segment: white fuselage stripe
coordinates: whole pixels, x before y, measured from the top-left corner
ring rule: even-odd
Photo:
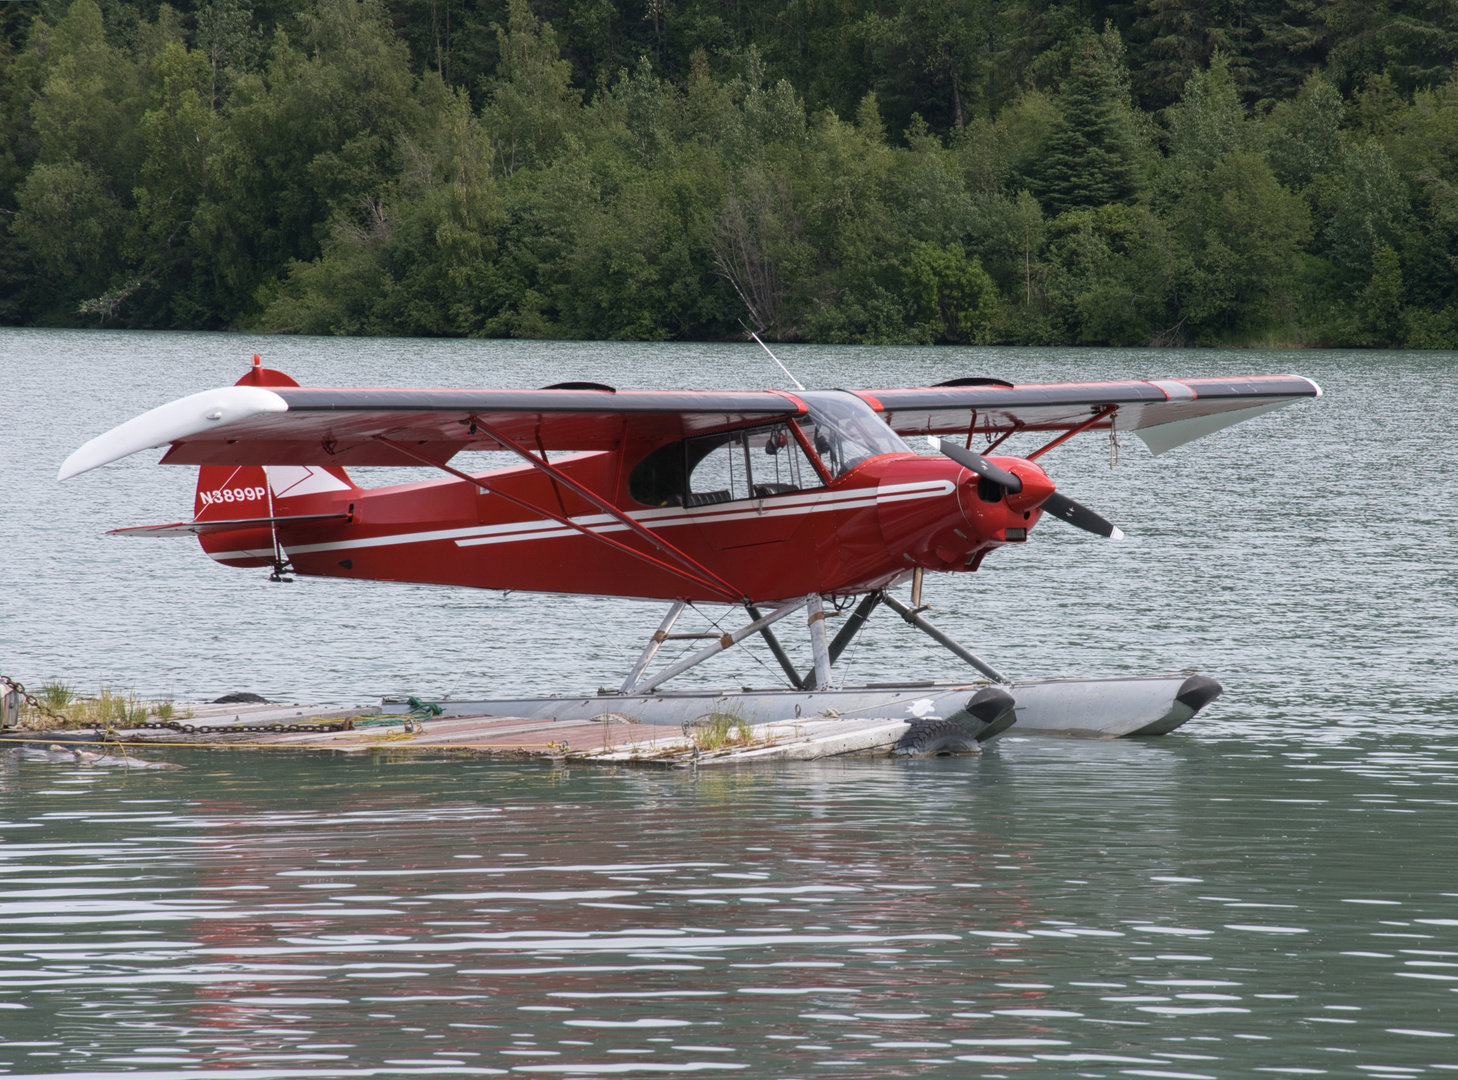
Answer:
[[[657,528],[780,517],[865,508],[881,503],[932,498],[952,493],[956,485],[947,479],[852,489],[847,491],[777,496],[719,504],[688,510],[676,507],[645,510],[628,514],[636,521]],[[460,528],[435,530],[287,547],[290,555],[445,541],[464,547],[581,535],[578,531],[548,518]],[[571,520],[597,534],[628,531],[628,526],[609,514],[575,516]]]
[[[272,549],[263,549],[261,550],[242,550],[215,552],[208,552],[209,556],[215,560],[220,561],[263,558],[273,559],[274,553]]]

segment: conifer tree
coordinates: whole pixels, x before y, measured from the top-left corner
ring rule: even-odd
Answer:
[[[1070,73],[1059,94],[1060,117],[1032,178],[1034,190],[1046,208],[1055,214],[1076,208],[1126,202],[1133,198],[1139,187],[1139,147],[1126,99],[1112,62],[1098,39],[1088,34],[1071,65]]]

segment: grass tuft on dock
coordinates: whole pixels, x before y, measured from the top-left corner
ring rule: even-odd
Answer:
[[[696,721],[689,732],[695,746],[701,751],[715,751],[749,744],[755,739],[750,725],[742,715],[734,712],[712,712]]]
[[[43,730],[110,727],[115,728],[135,727],[152,719],[164,722],[170,721],[176,714],[175,706],[171,700],[148,700],[137,697],[135,693],[102,686],[94,696],[79,694],[71,685],[60,679],[52,679],[43,683],[36,697],[46,711],[37,709],[21,700],[18,718],[20,728]]]

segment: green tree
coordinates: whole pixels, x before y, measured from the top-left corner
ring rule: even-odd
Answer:
[[[1357,295],[1360,332],[1364,339],[1361,343],[1379,346],[1390,346],[1401,342],[1403,338],[1402,322],[1404,290],[1399,256],[1391,247],[1384,246],[1372,255],[1373,272],[1371,279]]]
[[[1120,86],[1115,65],[1098,39],[1088,34],[1057,98],[1061,117],[1043,149],[1042,158],[1033,173],[1034,190],[1051,213],[1059,213],[1078,207],[1097,206],[1131,200],[1141,187],[1140,149],[1130,106]]]
[[[263,40],[258,28],[253,21],[252,10],[236,0],[211,0],[197,8],[195,15],[194,47],[206,57],[210,74],[208,100],[210,107],[217,108],[224,90],[233,76],[254,70],[263,52]]]
[[[208,55],[173,42],[154,60],[149,73],[149,107],[137,125],[147,151],[133,195],[137,211],[129,237],[136,287],[126,298],[134,308],[128,320],[131,325],[190,327],[222,325],[208,274],[197,266],[199,254],[193,227],[198,208],[209,196],[213,149],[220,118],[211,107],[212,71]]]
[[[23,71],[37,91],[28,111],[34,139],[34,166],[15,192],[16,210],[9,227],[39,270],[30,301],[39,318],[52,323],[74,320],[78,303],[104,293],[130,276],[125,240],[134,211],[131,195],[143,154],[137,126],[142,103],[137,67],[107,41],[101,10],[93,0],[76,0],[53,30],[42,23],[32,37]]]
[[[1217,53],[1207,69],[1191,76],[1178,103],[1166,110],[1169,129],[1167,166],[1162,172],[1163,188],[1176,194],[1187,190],[1225,154],[1248,148],[1251,136],[1247,120],[1247,111],[1238,94],[1227,57]]]
[[[408,334],[457,335],[481,331],[485,322],[480,293],[488,287],[501,215],[491,164],[493,149],[472,113],[465,92],[449,92],[437,84],[437,98],[429,102],[438,121],[421,141],[403,140],[400,156],[407,162],[394,200],[375,203],[366,221],[350,216],[336,216],[320,259],[293,262],[288,278],[259,321],[272,331],[330,334]]]
[[[970,257],[956,244],[942,246],[926,241],[913,241],[909,248],[905,265],[908,292],[913,303],[916,319],[931,341],[957,343],[982,342],[997,312],[996,288],[976,257]]]
[[[1188,268],[1180,292],[1179,317],[1187,319],[1192,339],[1197,343],[1208,343],[1256,333],[1294,317],[1294,290],[1300,254],[1310,242],[1312,231],[1310,212],[1303,199],[1281,186],[1262,157],[1249,150],[1227,152],[1215,165],[1204,184],[1190,190],[1170,211],[1171,230],[1188,254]]]
[[[398,169],[398,139],[424,130],[427,120],[404,49],[383,20],[383,10],[368,0],[317,0],[301,18],[304,34],[301,49],[280,31],[263,72],[238,76],[212,159],[210,197],[195,219],[194,236],[211,260],[221,288],[233,299],[221,314],[228,322],[249,318],[268,303],[292,259],[315,259],[341,217],[365,226],[391,192]]]
[[[485,86],[487,100],[481,118],[496,147],[497,167],[508,176],[519,168],[546,165],[576,125],[581,94],[570,85],[571,65],[560,58],[556,36],[550,24],[539,23],[524,0],[510,0],[508,26],[498,30],[500,61],[496,75]]]
[[[40,314],[43,321],[65,323],[79,302],[106,292],[118,274],[122,246],[130,216],[104,178],[84,162],[72,160],[55,163],[37,163],[18,192],[18,210],[10,227],[45,273],[57,304]]]
[[[1188,277],[1189,267],[1172,244],[1164,223],[1146,208],[1111,204],[1072,212],[1057,219],[1049,249],[1049,301],[1068,337],[1085,344],[1114,345],[1174,344],[1184,338],[1183,314],[1177,310],[1181,286]]]
[[[1373,273],[1375,255],[1383,249],[1392,250],[1404,243],[1410,224],[1410,202],[1407,186],[1385,149],[1374,139],[1347,148],[1340,172],[1323,194],[1321,208],[1326,218],[1322,232],[1326,254],[1355,279],[1365,279]]]
[[[1261,131],[1264,154],[1278,180],[1295,189],[1306,189],[1320,176],[1330,175],[1341,167],[1343,149],[1341,127],[1345,108],[1340,92],[1322,76],[1314,74],[1305,81],[1296,97],[1277,103]]]
[[[1328,74],[1340,87],[1355,88],[1373,76],[1386,74],[1404,95],[1440,84],[1447,78],[1458,55],[1458,23],[1452,5],[1438,0],[1394,0],[1378,5],[1359,0],[1322,0],[1313,6],[1325,31],[1322,42]]]

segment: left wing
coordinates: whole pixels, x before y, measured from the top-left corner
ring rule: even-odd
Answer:
[[[1001,434],[1022,430],[1058,433],[1086,424],[1095,429],[1133,431],[1155,455],[1239,422],[1301,400],[1320,396],[1322,390],[1312,381],[1292,374],[1227,378],[1012,385],[986,380],[966,380],[976,385],[953,385],[925,388],[852,391],[883,414],[885,421],[900,434]]]

